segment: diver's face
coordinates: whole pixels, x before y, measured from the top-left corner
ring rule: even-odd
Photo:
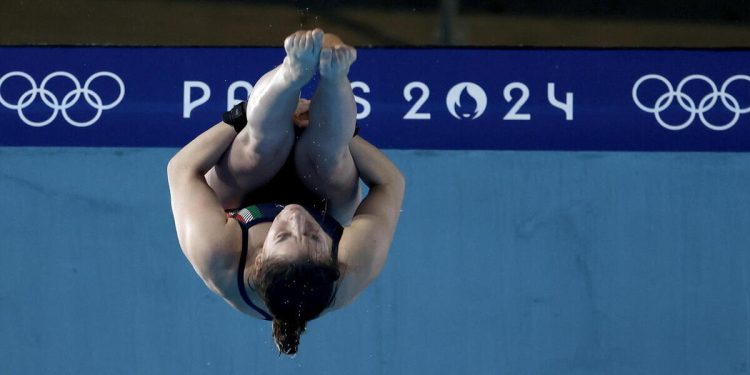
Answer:
[[[268,258],[285,259],[292,261],[303,259],[309,259],[313,261],[321,261],[331,256],[332,240],[310,214],[301,206],[294,204],[285,207],[275,218],[266,237],[263,248],[264,255]]]

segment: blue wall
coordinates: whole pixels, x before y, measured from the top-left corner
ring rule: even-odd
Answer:
[[[401,224],[388,262],[380,278],[350,307],[311,322],[295,359],[276,356],[269,324],[240,315],[206,289],[178,248],[170,210],[164,167],[175,149],[31,148],[0,148],[0,307],[0,374],[323,374],[505,373],[510,374],[725,374],[750,372],[750,154],[714,153],[663,153],[387,151],[409,180]]]

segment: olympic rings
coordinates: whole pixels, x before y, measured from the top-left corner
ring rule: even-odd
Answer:
[[[125,91],[124,83],[121,78],[112,72],[104,71],[91,75],[82,86],[77,78],[70,73],[62,71],[58,71],[51,73],[44,78],[38,87],[32,76],[24,72],[12,71],[0,77],[0,104],[11,110],[16,110],[20,118],[28,125],[34,127],[43,127],[55,120],[60,112],[65,120],[70,124],[77,127],[87,127],[95,123],[101,116],[103,111],[113,108],[119,104],[124,97]],[[28,81],[31,88],[19,97],[17,103],[11,103],[2,98],[2,85],[10,77],[19,77]],[[101,77],[108,77],[115,81],[119,87],[119,94],[115,100],[108,104],[104,104],[100,95],[89,88],[93,81]],[[38,95],[42,102],[54,111],[47,119],[41,121],[32,121],[25,115],[23,110],[28,107],[35,101]],[[76,105],[81,97],[97,112],[91,120],[81,122],[72,119],[66,111]],[[73,83],[74,89],[63,96],[62,101],[50,91],[46,87],[51,80],[58,77],[66,78]]]
[[[742,108],[737,99],[727,92],[729,85],[735,81],[740,80],[750,81],[750,76],[744,75],[735,75],[726,80],[719,90],[716,85],[711,79],[703,75],[695,74],[688,76],[681,81],[675,90],[672,85],[666,78],[656,74],[648,74],[637,80],[632,89],[632,98],[636,105],[643,111],[654,114],[657,121],[664,128],[675,131],[684,129],[693,123],[697,115],[702,124],[710,129],[717,131],[727,130],[736,124],[741,114],[750,112],[750,106]],[[655,80],[663,83],[666,87],[666,92],[657,99],[652,107],[645,106],[638,97],[638,90],[641,84],[649,80]],[[690,114],[689,118],[681,124],[670,124],[663,120],[660,114],[671,105],[675,98],[680,106]],[[705,113],[713,108],[719,100],[734,115],[730,121],[721,125],[713,124],[705,117]],[[683,92],[684,85],[694,80],[703,81],[711,88],[711,92],[699,100],[696,107],[696,101],[688,95]]]

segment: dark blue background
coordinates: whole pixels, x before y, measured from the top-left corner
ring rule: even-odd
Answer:
[[[631,91],[636,80],[647,74],[661,74],[676,87],[680,80],[691,74],[702,74],[712,79],[718,87],[731,76],[750,73],[750,51],[657,50],[477,49],[361,49],[350,74],[351,81],[364,81],[370,86],[369,94],[355,89],[355,94],[369,101],[372,111],[368,117],[359,121],[363,135],[380,147],[402,149],[569,150],[750,151],[750,114],[743,114],[735,126],[725,131],[716,131],[703,126],[698,117],[685,130],[671,131],[660,126],[653,115],[640,110],[632,100]],[[253,83],[282,60],[284,53],[282,48],[12,47],[0,48],[0,76],[12,71],[23,71],[35,78],[37,84],[54,71],[69,71],[82,82],[98,71],[112,71],[123,79],[127,90],[123,101],[113,109],[104,111],[97,123],[85,128],[70,126],[60,114],[48,127],[36,128],[24,124],[14,110],[0,106],[0,146],[89,146],[176,147],[184,144],[217,121],[227,106],[227,90],[232,81],[243,80]],[[457,120],[446,109],[446,96],[451,87],[463,81],[474,82],[483,88],[489,98],[486,112],[475,120]],[[512,82],[521,82],[529,88],[530,96],[520,112],[531,114],[531,121],[509,121],[502,118],[513,106],[503,98],[503,87]],[[420,112],[431,112],[431,120],[403,120],[414,102],[407,102],[403,95],[404,86],[413,81],[423,81],[430,89],[430,96]],[[185,81],[203,81],[212,89],[210,101],[192,111],[191,118],[183,119],[183,85]],[[574,92],[574,119],[566,122],[564,112],[547,103],[547,82],[555,82],[557,99],[562,100],[565,92]],[[7,101],[15,101],[29,86],[23,79],[16,78],[5,81],[0,92]],[[743,108],[750,105],[750,83],[738,80],[729,89]],[[25,112],[31,119],[42,120],[52,113],[38,98]],[[109,103],[116,95],[115,85],[104,78],[93,87]],[[732,115],[719,101],[706,115],[717,123],[725,123]],[[682,122],[689,115],[674,102],[663,114],[672,123]],[[68,112],[75,119],[88,120],[95,112],[82,101]],[[652,98],[650,104],[666,89],[653,81],[640,90],[644,98]],[[686,91],[697,103],[708,91],[699,83],[686,85]],[[56,92],[59,100],[70,90],[60,78]],[[314,80],[303,95],[310,96]]]

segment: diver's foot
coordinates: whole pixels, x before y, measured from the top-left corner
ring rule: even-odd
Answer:
[[[322,78],[330,80],[336,80],[347,76],[351,65],[353,64],[357,57],[357,51],[352,47],[345,45],[337,45],[330,48],[323,48],[320,54],[320,60],[319,71]]]
[[[314,75],[319,63],[321,49],[324,33],[321,29],[316,29],[305,31],[298,31],[287,37],[284,42],[284,47],[287,54],[283,63],[288,78],[294,82],[303,85],[309,81]]]

